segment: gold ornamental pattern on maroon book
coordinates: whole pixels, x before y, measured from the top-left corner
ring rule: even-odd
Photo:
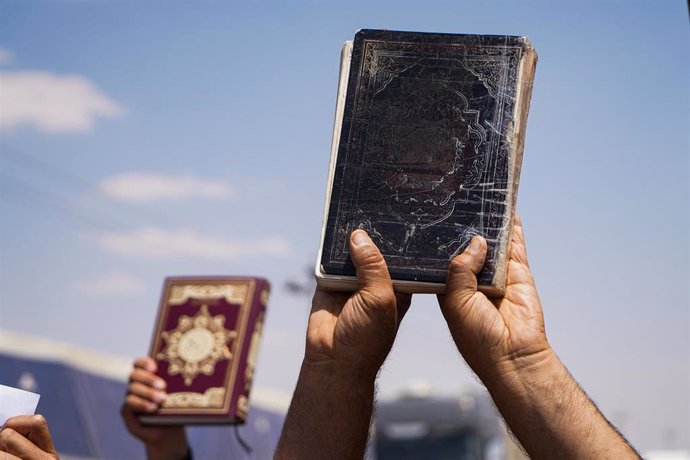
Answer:
[[[168,398],[156,414],[140,416],[142,423],[155,425],[178,424],[230,424],[243,423],[248,413],[249,399],[270,288],[266,280],[254,277],[170,277],[165,280],[150,355],[157,363],[159,376],[167,382]]]

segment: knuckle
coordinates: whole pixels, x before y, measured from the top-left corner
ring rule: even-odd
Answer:
[[[154,363],[151,359],[150,357],[140,357],[134,361],[133,366],[136,369],[146,369]]]
[[[136,395],[149,398],[152,395],[153,391],[150,387],[142,383],[135,383],[131,385],[131,389],[132,393],[136,394]]]
[[[18,416],[14,416],[7,418],[3,426],[6,427],[12,427],[22,419],[28,416],[24,416],[20,415]]]
[[[396,300],[395,295],[393,291],[389,289],[377,289],[375,290],[369,290],[365,298],[365,302],[371,310],[389,312],[395,310]]]
[[[141,369],[135,369],[130,375],[130,381],[133,382],[139,382],[146,379],[143,377],[145,376],[145,372]]]
[[[47,422],[44,416],[40,414],[36,414],[31,417],[31,420],[32,424],[39,426],[47,426]]]
[[[397,299],[394,293],[391,289],[387,289],[379,296],[380,300],[383,304],[386,309],[391,309],[395,307],[397,303]]]
[[[457,256],[451,260],[448,268],[449,276],[465,276],[469,273],[472,273],[469,267],[462,256]]]
[[[14,429],[6,427],[0,431],[0,446],[5,447],[9,444],[10,440],[14,438],[18,434]]]
[[[370,246],[362,249],[359,254],[358,258],[361,265],[370,266],[375,266],[383,264],[383,259],[379,251],[375,248]]]

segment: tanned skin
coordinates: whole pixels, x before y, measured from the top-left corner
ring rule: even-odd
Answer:
[[[522,223],[516,217],[510,248],[505,296],[499,299],[490,299],[478,291],[476,275],[484,264],[487,246],[483,238],[475,237],[465,252],[452,260],[449,266],[446,296],[439,296],[439,304],[459,352],[486,386],[509,427],[532,459],[638,459],[639,455],[606,419],[573,378],[552,349],[546,337],[541,305],[527,259]],[[340,293],[316,289],[308,324],[305,353],[298,381],[275,455],[275,459],[360,459],[364,456],[374,403],[376,376],[391,349],[401,321],[410,304],[410,295],[395,294],[385,262],[378,249],[364,231],[356,230],[350,237],[351,256],[357,271],[359,290],[354,293]],[[148,357],[136,362],[122,414],[129,431],[145,443],[150,460],[177,460],[186,454],[188,446],[183,427],[160,428],[142,427],[133,414],[154,412],[165,398],[165,383],[155,376],[155,363]]]
[[[546,337],[541,305],[528,263],[523,229],[520,219],[516,216],[511,240],[505,296],[498,299],[490,299],[477,290],[477,275],[483,266],[487,250],[486,240],[476,236],[465,252],[451,261],[447,283],[447,294],[439,297],[439,303],[456,345],[464,358],[486,386],[509,427],[532,459],[630,459],[640,458],[637,453],[602,414],[573,378],[552,349]]]
[[[541,306],[527,260],[522,222],[516,217],[510,248],[505,297],[491,300],[478,291],[476,276],[483,266],[487,250],[486,240],[476,236],[465,252],[452,260],[449,267],[446,296],[439,296],[439,304],[454,340],[462,355],[486,386],[507,423],[530,457],[536,459],[635,459],[640,457],[587,396],[557,357],[546,338]],[[363,459],[374,400],[376,374],[392,347],[400,320],[409,306],[409,298],[394,294],[385,263],[379,251],[363,231],[357,230],[351,235],[350,248],[360,287],[353,295],[316,290],[308,326],[306,350],[300,375],[276,454],[275,459]]]
[[[275,455],[275,459],[343,459],[364,458],[374,399],[376,375],[391,349],[401,320],[410,305],[410,295],[396,295],[383,257],[366,233],[357,229],[350,237],[351,256],[357,271],[359,290],[354,293],[338,293],[317,289],[314,296],[307,331],[305,355],[298,381]]]
[[[29,460],[56,460],[59,458],[56,450],[53,444],[46,420],[42,415],[22,415],[9,418],[0,429],[0,460],[14,460],[18,459]]]
[[[157,367],[156,362],[148,356],[136,360],[131,373],[125,401],[121,409],[121,415],[126,427],[130,433],[144,443],[148,460],[179,460],[185,458],[189,450],[185,429],[181,426],[160,427],[156,426],[143,426],[136,415],[156,412],[167,397],[166,388],[166,382],[155,374]]]

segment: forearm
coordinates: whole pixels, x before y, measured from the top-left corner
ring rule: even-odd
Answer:
[[[164,434],[161,439],[153,442],[146,443],[147,460],[187,460],[189,452],[189,447],[186,435],[186,431],[182,426]]]
[[[376,376],[352,376],[334,372],[329,366],[303,363],[298,381],[278,445],[275,456],[277,460],[322,458],[337,459],[360,459],[364,457],[373,406]]]
[[[587,458],[610,459],[640,458],[638,454],[606,419],[573,378],[552,350],[548,349],[535,356],[526,357],[502,364],[493,374],[483,378],[499,410],[514,434],[521,443],[531,458],[540,459],[560,458],[565,459],[583,459]]]

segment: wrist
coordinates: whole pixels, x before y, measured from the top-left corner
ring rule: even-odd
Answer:
[[[526,355],[497,367],[496,372],[485,383],[497,407],[513,433],[531,458],[639,458],[635,452],[607,421],[595,405],[584,392],[552,349],[548,348],[534,354]]]
[[[186,459],[189,452],[190,451],[184,427],[171,427],[166,429],[165,435],[155,442],[150,442],[146,443],[147,456],[148,460],[182,460]]]
[[[367,441],[367,437],[373,406],[376,374],[358,372],[351,367],[331,360],[310,360],[305,357],[275,455],[275,459],[316,458],[363,458]]]
[[[147,460],[185,460],[189,458],[190,450],[188,446],[186,446],[183,448],[171,448],[163,446],[147,446]]]
[[[541,386],[547,385],[558,374],[564,369],[560,360],[552,348],[547,343],[546,346],[537,348],[528,353],[510,356],[498,361],[493,365],[477,374],[490,391],[495,388],[499,388],[503,391],[509,390],[513,392],[524,392],[529,393],[530,389],[536,385]]]
[[[299,379],[300,381],[317,383],[321,385],[327,385],[331,392],[340,387],[351,390],[359,388],[368,390],[374,386],[378,372],[378,368],[375,370],[367,367],[355,365],[346,361],[332,360],[315,360],[305,357],[302,363]]]

